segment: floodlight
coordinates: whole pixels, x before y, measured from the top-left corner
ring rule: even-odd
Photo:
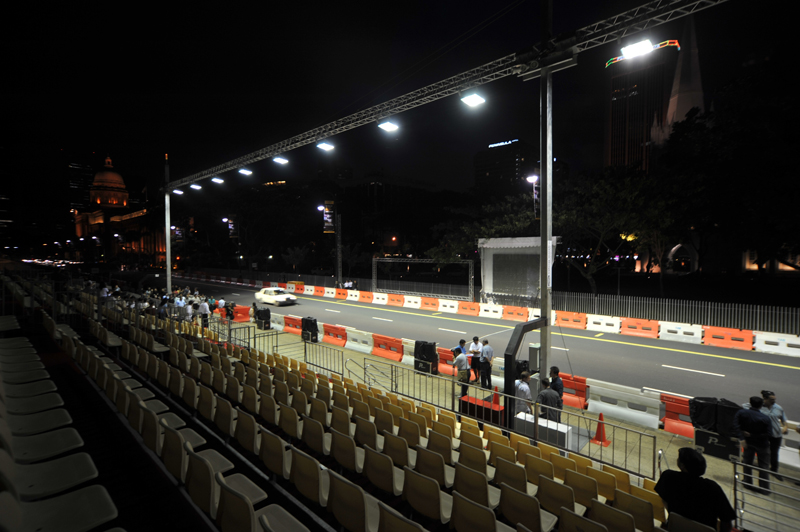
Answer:
[[[176,228],[177,227],[173,225],[169,228],[172,230],[175,230]]]
[[[219,177],[214,177],[213,179],[212,177],[212,182],[219,184],[220,184],[224,183],[224,179],[223,179]]]
[[[323,211],[325,208],[325,207],[321,205],[317,207],[318,212],[319,211]]]
[[[325,151],[329,151],[334,149],[334,146],[326,142],[322,142],[316,146],[319,148]]]
[[[461,101],[471,107],[474,107],[484,103],[485,99],[475,93],[470,94],[461,98]]]
[[[288,159],[286,159],[282,157],[275,157],[274,156],[273,161],[279,164],[284,165],[288,163],[289,162]]]
[[[175,189],[173,191],[174,194],[180,195],[184,194],[183,190]]]
[[[249,170],[242,168],[243,169],[239,169],[239,173],[247,176],[251,175],[253,172]]]
[[[229,219],[227,218],[223,218],[222,221],[223,222],[225,223],[229,221]]]
[[[190,188],[197,190],[203,189],[202,188],[202,186],[197,184],[192,184],[191,183]]]
[[[115,234],[112,236],[116,237],[119,237],[119,234]]]
[[[399,126],[392,122],[387,120],[379,124],[378,127],[384,130],[384,131],[391,132],[395,131],[400,128],[399,127]]]
[[[532,183],[536,183],[538,180],[538,175],[531,175],[526,178],[527,182]]]
[[[646,54],[652,52],[653,46],[650,40],[644,40],[639,42],[625,47],[621,49],[623,57],[626,59],[628,59]]]

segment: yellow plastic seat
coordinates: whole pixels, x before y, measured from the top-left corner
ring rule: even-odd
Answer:
[[[378,532],[425,532],[425,529],[417,523],[405,517],[382,502],[378,501],[380,521]]]
[[[490,443],[490,450],[489,465],[496,467],[496,461],[498,457],[502,458],[512,463],[516,463],[516,454],[512,448],[497,442]]]
[[[298,490],[303,496],[322,507],[326,507],[328,502],[330,486],[330,479],[327,468],[323,468],[316,459],[294,447],[291,447],[292,457],[292,466],[289,480]]]
[[[560,515],[560,511],[561,507],[565,507],[581,516],[585,515],[587,507],[575,502],[574,494],[571,488],[540,475],[539,480],[539,489],[537,497],[543,509],[555,515]]]
[[[302,438],[303,424],[299,417],[298,413],[294,408],[287,406],[282,406],[279,413],[279,427],[289,438],[300,439]]]
[[[671,512],[669,518],[669,532],[715,532],[715,529],[684,517],[674,512]]]
[[[395,496],[399,496],[403,493],[404,475],[404,471],[394,466],[390,457],[377,451],[370,447],[365,447],[364,474],[370,482],[379,489]]]
[[[236,378],[232,376],[226,376],[226,386],[225,395],[235,402],[240,403],[242,402],[243,391],[241,382]]]
[[[244,385],[242,388],[242,404],[245,410],[251,414],[259,414],[260,398],[257,389],[248,385]]]
[[[340,432],[332,428],[331,431],[332,437],[331,456],[344,468],[360,474],[363,470],[364,462],[364,449],[356,446],[355,440],[351,437]]]
[[[351,402],[353,407],[352,416],[354,418],[359,417],[365,419],[369,421],[373,421],[374,417],[370,415],[369,407],[367,403],[360,401],[355,400]]]
[[[606,498],[601,495],[599,495],[597,481],[593,478],[571,470],[566,470],[564,484],[572,488],[575,497],[575,501],[583,506],[590,507],[592,500],[598,500],[605,504]]]
[[[439,485],[435,480],[414,471],[405,465],[404,470],[404,480],[403,495],[413,509],[420,514],[431,519],[437,520],[443,524],[450,523],[453,507],[452,496],[440,490]]]
[[[309,415],[309,408],[308,399],[305,393],[301,391],[294,389],[296,390],[291,390],[292,400],[291,406],[300,414]]]
[[[413,469],[416,465],[417,453],[415,449],[410,449],[406,440],[387,431],[383,431],[384,443],[384,453],[392,459],[394,465],[399,468],[407,466]]]
[[[593,500],[589,510],[589,514],[592,520],[606,526],[610,531],[619,532],[636,532],[634,517],[628,513],[603,503],[598,500]]]
[[[332,415],[328,410],[326,404],[322,401],[313,397],[309,397],[310,409],[310,417],[323,425],[323,427],[329,427],[331,422]]]
[[[311,449],[318,454],[326,456],[330,455],[331,451],[332,434],[324,431],[323,425],[318,421],[309,417],[304,415],[302,416],[303,424],[303,430],[302,441]]]
[[[631,514],[634,518],[636,529],[645,532],[653,532],[655,527],[653,511],[653,507],[650,502],[632,495],[623,491],[618,488],[615,493],[614,506],[620,510]]]
[[[555,481],[556,480],[564,481],[566,472],[568,470],[577,471],[577,467],[575,462],[568,458],[566,458],[554,453],[550,455],[550,460],[553,465]]]
[[[199,399],[197,409],[199,414],[206,419],[213,422],[216,409],[216,405],[217,399],[212,390],[204,386],[199,386]]]
[[[460,444],[460,440],[454,439],[453,432],[453,428],[448,424],[437,421],[432,421],[431,431],[436,432],[446,437],[450,442],[451,448],[455,450],[459,448]]]
[[[593,467],[593,463],[591,459],[587,458],[576,453],[570,452],[568,457],[575,462],[576,466],[576,471],[583,475],[587,475],[587,470],[589,467]]]
[[[531,532],[550,532],[556,525],[558,517],[540,508],[539,501],[534,497],[512,487],[505,483],[500,483],[501,499],[498,509],[503,516],[510,522],[521,525]]]
[[[555,447],[538,440],[537,445],[540,450],[541,454],[541,458],[545,460],[550,461],[550,457],[551,453],[556,453],[554,454],[560,455],[559,449]]]
[[[417,455],[415,471],[416,471],[437,481],[442,488],[451,488],[454,482],[455,472],[454,468],[446,464],[440,454],[418,446],[416,449]]]
[[[593,468],[587,468],[587,475],[597,481],[599,495],[605,497],[607,501],[614,501],[616,489],[616,477],[609,473]]]
[[[385,410],[376,408],[375,413],[375,424],[379,433],[386,431],[396,435],[399,427],[395,426],[392,414]]]
[[[453,528],[458,532],[513,532],[514,529],[496,520],[496,517],[492,509],[478,503],[464,495],[456,489],[452,494],[453,499],[452,520]]]
[[[559,524],[559,532],[609,532],[607,527],[599,523],[593,521],[563,507],[561,509]]]
[[[290,479],[290,473],[292,456],[290,446],[282,439],[262,426],[260,428],[261,440],[259,452],[259,456],[261,460],[268,469],[277,475],[281,475],[285,479]]]
[[[243,474],[234,474],[226,478],[220,473],[216,473],[215,478],[221,489],[220,500],[216,519],[221,532],[256,532],[259,527],[258,519],[267,512],[267,507],[263,507],[256,511],[253,506],[266,499],[267,494]]]
[[[254,416],[237,406],[237,416],[233,436],[241,446],[251,453],[258,455],[260,448],[260,437],[258,424]]]
[[[551,480],[553,480],[553,466],[551,462],[529,455],[528,455],[525,466],[527,477],[530,482],[540,487],[539,480],[542,476]]]
[[[462,429],[461,434],[460,440],[462,444],[466,444],[479,449],[485,450],[487,442],[478,435],[469,431],[472,429],[467,425]],[[485,451],[486,457],[488,461],[490,455],[490,451]]]
[[[534,457],[541,458],[541,452],[539,448],[527,443],[519,442],[517,445],[517,462],[524,466],[526,465],[526,459],[527,455],[533,455]]]
[[[489,481],[493,480],[496,474],[496,468],[487,464],[487,458],[484,451],[464,442],[459,449],[459,455],[458,462],[468,467],[485,475]]]
[[[379,516],[378,503],[375,498],[367,494],[358,486],[332,471],[329,471],[330,481],[330,489],[327,509],[331,512],[344,529],[354,531],[377,532]]]
[[[665,509],[663,501],[659,495],[653,491],[633,485],[630,485],[631,495],[650,502],[653,507],[654,520],[657,522],[657,526],[659,526],[666,521]]]
[[[405,418],[400,418],[399,425],[398,436],[406,440],[410,448],[416,448],[417,444],[423,447],[427,447],[428,441],[420,435],[420,428],[418,424]]]
[[[356,442],[363,447],[370,447],[378,452],[382,452],[384,444],[384,440],[383,436],[379,435],[377,431],[376,425],[368,420],[361,417],[356,417],[355,420],[356,429],[354,437]]]
[[[459,458],[459,453],[453,450],[450,438],[439,433],[432,431],[429,434],[427,449],[440,454],[443,458],[445,464],[452,466]]]
[[[602,471],[613,475],[616,479],[616,489],[624,492],[630,494],[630,475],[626,472],[609,465],[603,463]]]
[[[186,488],[194,504],[213,519],[216,517],[221,488],[215,479],[215,475],[233,469],[234,465],[218,452],[211,449],[195,452],[190,442],[185,442],[184,447],[188,456],[188,465],[185,478]]]
[[[489,485],[486,476],[459,463],[455,464],[455,476],[453,486],[454,490],[466,495],[473,501],[477,503],[492,509],[496,508],[499,504],[500,500],[500,489]]]
[[[332,409],[331,428],[351,437],[355,434],[356,425],[350,422],[350,417],[346,411],[334,406]]]
[[[498,458],[496,466],[496,471],[494,481],[498,486],[504,483],[515,489],[525,493],[530,496],[535,496],[538,490],[538,486],[527,481],[527,475],[524,467],[509,461],[502,458]]]
[[[274,397],[261,393],[259,395],[260,400],[259,403],[259,416],[272,426],[277,426],[280,411]]]

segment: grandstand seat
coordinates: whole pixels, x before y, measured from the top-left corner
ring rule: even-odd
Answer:
[[[356,428],[354,438],[359,445],[364,447],[368,446],[379,452],[382,452],[384,444],[383,436],[379,435],[375,424],[365,418],[359,417],[355,417],[355,422]]]
[[[356,425],[350,422],[350,415],[344,410],[335,406],[332,409],[331,428],[352,437],[355,433]]]
[[[613,475],[616,479],[616,489],[626,493],[630,494],[630,475],[626,472],[609,465],[603,463],[602,471]]]
[[[184,447],[188,456],[188,464],[185,479],[186,489],[193,502],[205,513],[215,519],[220,496],[220,487],[215,478],[216,473],[223,473],[234,468],[233,464],[217,451],[211,449],[195,452],[190,442],[185,442]]]
[[[287,437],[295,439],[302,439],[303,423],[300,419],[297,411],[291,407],[282,405],[279,414],[279,428],[285,433]]]
[[[527,475],[524,467],[509,461],[502,458],[498,458],[496,466],[496,471],[494,479],[494,483],[499,486],[500,484],[505,483],[511,487],[527,494],[531,496],[535,496],[538,490],[538,486],[534,484],[527,482]]]
[[[265,420],[269,424],[273,426],[278,426],[278,419],[280,410],[274,398],[261,392],[259,395],[260,399],[259,404],[259,416]]]
[[[489,481],[493,480],[496,474],[496,468],[487,464],[487,458],[484,451],[464,442],[460,447],[459,460],[457,462],[481,473],[486,476]]]
[[[105,488],[99,485],[93,485],[78,490],[44,500],[33,502],[19,502],[10,491],[0,492],[0,529],[12,531],[23,530],[90,530],[116,518],[118,514],[117,509]]]
[[[539,483],[539,477],[542,476],[551,480],[554,480],[553,467],[551,462],[529,455],[527,456],[525,467],[529,481],[541,487]]]
[[[185,480],[186,472],[188,465],[188,455],[184,445],[185,442],[189,442],[195,450],[206,443],[206,440],[191,428],[184,428],[180,430],[170,427],[166,420],[159,421],[164,431],[161,452],[161,457],[167,470],[182,484]]]
[[[378,502],[380,519],[380,527],[379,532],[425,532],[425,529],[417,523],[405,517],[384,503],[380,501]]]
[[[452,466],[459,458],[459,453],[452,449],[452,440],[446,436],[434,431],[430,431],[428,435],[429,436],[427,448],[440,454],[443,458],[445,464]]]
[[[575,462],[568,458],[566,458],[554,453],[550,455],[550,460],[553,465],[554,479],[563,483],[565,476],[567,470],[577,471],[577,467]]]
[[[404,466],[404,480],[403,495],[413,509],[420,514],[431,519],[437,520],[444,524],[450,523],[453,508],[453,500],[451,495],[441,491],[437,482],[431,478],[416,472],[407,466]]]
[[[377,532],[379,523],[378,501],[372,496],[367,494],[358,486],[332,471],[329,471],[330,479],[330,490],[327,508],[345,529],[355,532]]]
[[[213,421],[215,425],[222,433],[226,440],[234,435],[238,417],[238,412],[229,401],[220,397],[217,397]]]
[[[633,516],[629,513],[600,502],[599,500],[593,500],[590,507],[589,514],[592,520],[604,525],[610,530],[617,532],[636,532],[635,522]]]
[[[559,521],[559,532],[609,532],[606,526],[579,515],[576,513],[562,506]]]
[[[359,474],[362,473],[364,465],[364,449],[356,446],[355,439],[332,428],[331,430],[332,438],[331,454],[338,464],[344,468]]]
[[[598,486],[598,493],[609,501],[614,501],[616,489],[616,477],[609,473],[593,468],[587,468],[587,476],[596,479]]]
[[[714,532],[715,529],[697,522],[684,517],[674,512],[671,512],[669,518],[669,532]]]
[[[654,520],[653,506],[650,502],[625,492],[618,488],[615,493],[614,506],[620,510],[631,514],[634,518],[636,529],[645,532],[653,532],[655,527],[658,526]]]
[[[492,509],[475,502],[458,491],[454,490],[452,496],[453,498],[452,519],[451,523],[456,532],[482,532],[486,531],[507,532],[513,532],[514,529],[498,521]]]
[[[258,526],[257,521],[262,515],[266,514],[269,507],[264,507],[256,511],[253,506],[268,498],[266,493],[243,474],[233,474],[226,478],[219,471],[215,476],[216,483],[221,487],[220,500],[216,520],[221,532],[256,532]]]
[[[453,489],[467,495],[473,501],[493,509],[499,505],[500,499],[500,489],[489,485],[486,476],[479,472],[465,466],[463,464],[457,463],[455,467],[455,475]]]
[[[539,501],[532,496],[522,491],[517,490],[505,483],[500,484],[501,495],[500,504],[498,508],[500,512],[509,522],[521,524],[532,532],[550,532],[556,525],[558,518],[554,515],[540,508]]]
[[[314,397],[309,397],[310,409],[310,417],[323,425],[323,427],[329,427],[331,422],[332,415],[328,410],[325,402]]]
[[[158,456],[161,456],[164,432],[162,423],[166,423],[169,426],[176,429],[180,429],[185,426],[185,422],[178,416],[171,412],[166,412],[162,414],[157,414],[153,411],[145,407],[140,407],[140,413],[142,424],[142,428],[141,435],[146,446]]]
[[[642,488],[635,485],[630,485],[631,495],[650,502],[653,507],[654,519],[658,524],[655,526],[660,526],[660,524],[666,522],[666,515],[663,500],[658,494],[651,490]]]
[[[444,460],[440,454],[417,445],[417,455],[415,471],[416,471],[437,481],[442,488],[450,488],[454,485],[455,470],[453,467],[445,464]]]
[[[386,431],[396,435],[399,427],[394,424],[394,418],[391,413],[383,409],[375,408],[375,424],[379,432]]]
[[[384,443],[384,448],[383,452],[392,459],[394,465],[399,468],[408,466],[413,469],[416,465],[417,453],[415,449],[410,449],[406,440],[387,431],[383,431]]]
[[[572,488],[575,497],[575,501],[580,504],[587,507],[591,506],[591,501],[596,499],[605,504],[606,498],[599,494],[597,482],[594,478],[584,475],[572,470],[566,470],[564,484]]]
[[[290,475],[292,455],[289,445],[279,437],[262,426],[260,426],[261,436],[261,440],[259,452],[259,456],[261,460],[268,469],[277,475],[281,475],[285,479],[289,479]]]
[[[364,464],[364,474],[371,483],[379,489],[395,496],[399,496],[403,493],[404,475],[404,471],[394,466],[390,457],[377,451],[369,446],[365,446],[364,451],[365,455]]]
[[[58,494],[92,479],[97,478],[98,472],[90,455],[86,453],[78,453],[41,463],[28,465],[16,464],[10,454],[4,449],[0,449],[0,477],[12,483],[17,496],[21,501],[39,499]]]
[[[490,442],[490,449],[489,465],[496,467],[496,462],[497,458],[503,458],[512,463],[516,463],[516,454],[511,447],[495,442]]]
[[[420,428],[418,424],[405,418],[399,418],[399,425],[398,436],[404,439],[408,442],[409,447],[414,448],[419,445],[426,448],[428,444],[428,440],[420,435]]]
[[[585,506],[575,502],[574,494],[572,488],[559,483],[540,474],[539,481],[539,489],[537,497],[543,509],[555,515],[560,515],[560,507],[565,507],[581,516],[585,514],[587,509]]]

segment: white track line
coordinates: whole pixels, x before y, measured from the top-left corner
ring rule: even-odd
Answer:
[[[232,293],[233,296],[240,296],[241,294],[236,293]]]
[[[462,334],[466,334],[466,332],[462,331],[450,330],[452,329],[439,328],[439,330],[449,332],[457,333]]]
[[[646,390],[653,391],[674,396],[684,397],[690,399],[694,397],[692,396],[685,395],[683,394],[679,394],[674,392],[666,391],[649,387],[642,387],[643,390]]]
[[[325,311],[337,313],[341,313],[341,311],[329,309],[324,309]]]
[[[378,317],[372,317],[372,319],[380,320],[382,321],[393,322],[393,320],[389,319],[382,318]]]
[[[672,366],[668,365],[662,365],[662,367],[686,371],[699,373],[704,374],[721,377],[725,377],[725,375],[716,373],[708,372],[697,370],[685,368]]]

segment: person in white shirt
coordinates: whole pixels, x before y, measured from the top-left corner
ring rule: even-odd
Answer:
[[[208,318],[210,311],[209,305],[207,300],[203,300],[199,306],[198,313],[201,317],[202,321],[202,327],[207,328],[208,326]]]
[[[185,307],[185,302],[183,298],[184,297],[178,297],[175,302],[175,306],[179,308],[181,308]]]
[[[226,304],[224,298],[220,298],[217,303],[218,308],[220,309],[224,309]]]
[[[481,353],[483,346],[479,340],[479,336],[474,336],[473,340],[468,349],[468,357],[470,357],[470,366],[475,376],[475,381],[479,383],[480,373],[480,361]]]

